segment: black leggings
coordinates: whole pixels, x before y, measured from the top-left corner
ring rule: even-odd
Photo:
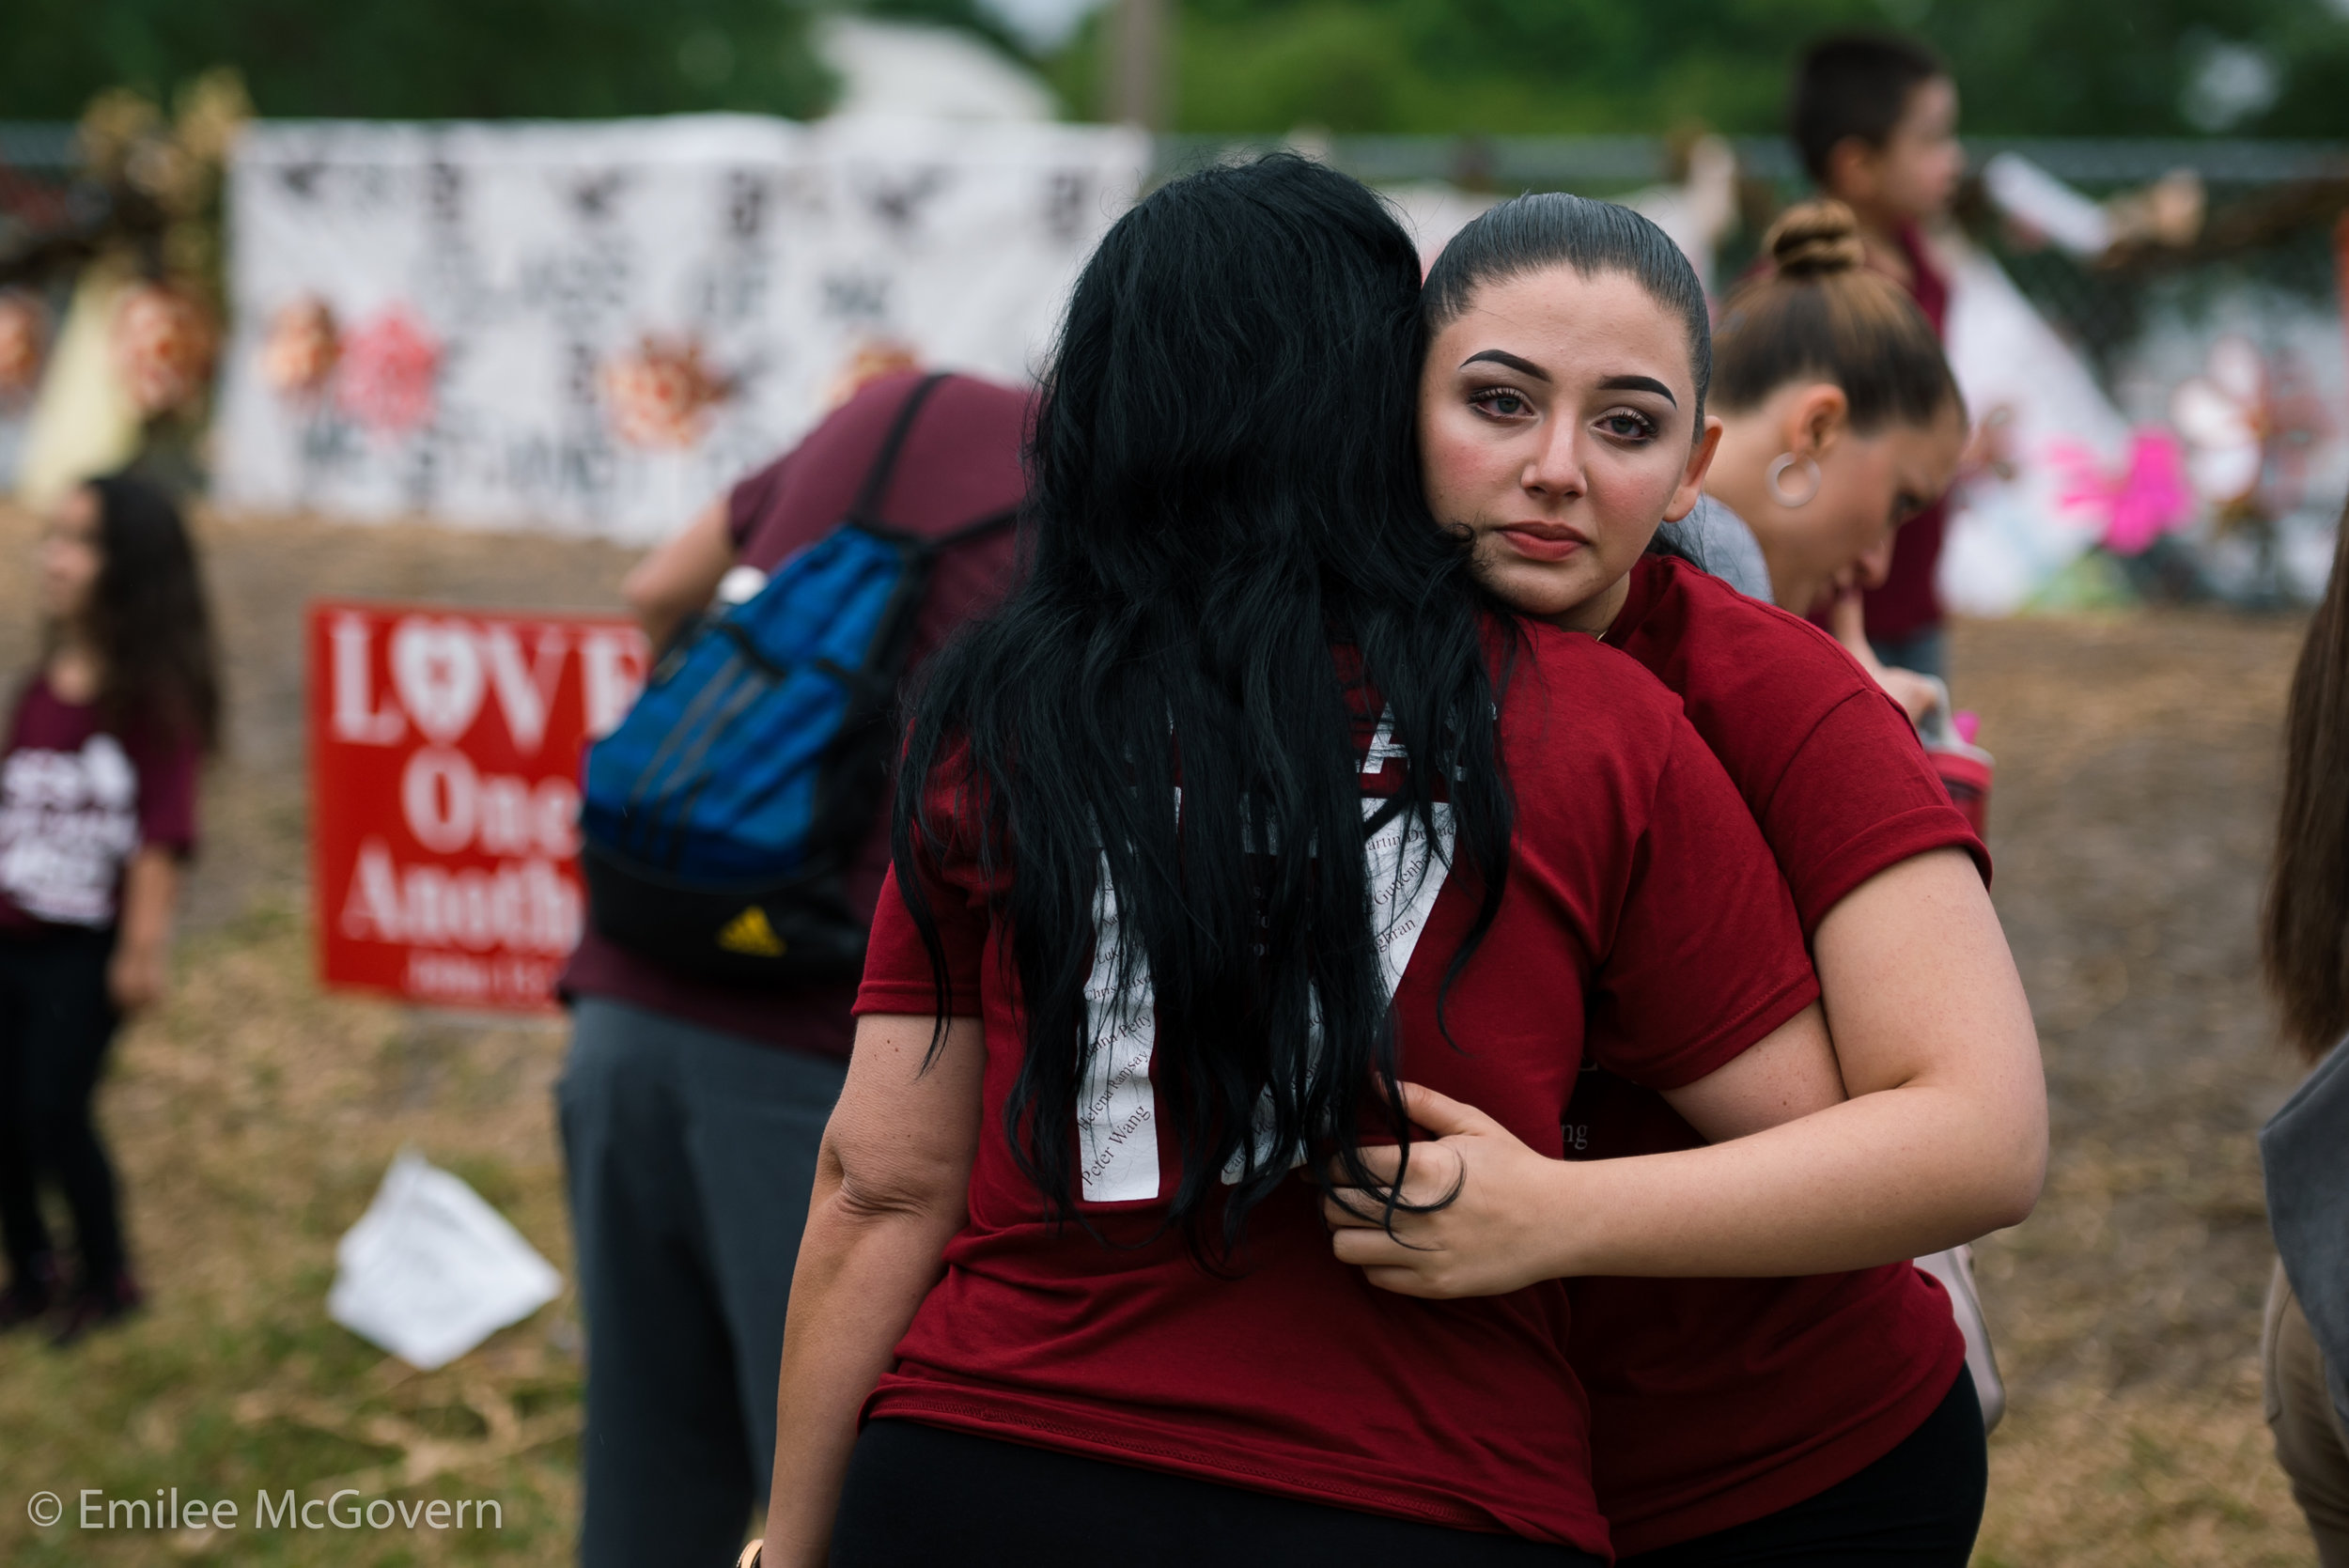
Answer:
[[[1950,1394],[1914,1433],[1883,1457],[1840,1483],[1778,1513],[1672,1546],[1618,1560],[1617,1568],[1762,1568],[1766,1565],[1828,1564],[1837,1568],[1966,1568],[1979,1526],[1986,1489],[1986,1449],[1978,1397],[1969,1374],[1962,1370]]]
[[[867,1423],[856,1445],[835,1524],[830,1559],[832,1568],[1094,1568],[1113,1561],[1126,1568],[1365,1568],[1365,1564],[1409,1563],[1414,1568],[1601,1568],[1601,1560],[1570,1548],[1328,1506],[884,1418]]]
[[[38,1187],[45,1177],[56,1180],[71,1216],[83,1282],[110,1289],[125,1264],[114,1174],[91,1117],[93,1096],[118,1018],[108,992],[107,969],[114,946],[114,932],[52,928],[36,935],[0,934],[0,1231],[13,1281],[30,1284],[37,1261],[54,1253],[38,1201]]]

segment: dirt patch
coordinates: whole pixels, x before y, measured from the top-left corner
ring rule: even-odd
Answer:
[[[2282,706],[2301,630],[2299,622],[2166,613],[2101,620],[2028,620],[1961,627],[1952,652],[1960,701],[1984,714],[1983,741],[1999,758],[1992,821],[1996,900],[2034,1005],[2051,1089],[2054,1159],[2046,1193],[2031,1219],[1981,1247],[1982,1281],[2013,1398],[2013,1414],[1993,1443],[1994,1484],[1980,1560],[2006,1564],[2306,1563],[2313,1554],[2270,1453],[2257,1393],[2260,1309],[2272,1261],[2262,1200],[2254,1133],[2298,1079],[2296,1064],[2278,1049],[2257,976],[2255,917],[2272,828]]]

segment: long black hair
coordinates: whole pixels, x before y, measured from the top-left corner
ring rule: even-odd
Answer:
[[[193,543],[179,508],[165,492],[144,480],[111,474],[87,481],[98,502],[101,565],[86,612],[86,629],[102,669],[97,705],[106,722],[212,752],[219,741],[221,693],[212,624]]]
[[[1224,1254],[1302,1148],[1335,1157],[1351,1180],[1372,1185],[1359,1155],[1366,1136],[1410,1141],[1394,1099],[1396,1054],[1364,854],[1361,714],[1375,701],[1406,755],[1399,810],[1482,895],[1472,936],[1454,957],[1454,975],[1494,918],[1507,872],[1511,811],[1497,751],[1498,701],[1514,631],[1469,573],[1467,549],[1427,513],[1414,449],[1419,265],[1411,242],[1378,199],[1356,181],[1290,155],[1173,180],[1113,225],[1077,282],[1031,437],[1026,577],[1004,606],[938,656],[914,704],[894,807],[894,862],[946,1003],[945,961],[916,870],[947,845],[937,792],[953,790],[975,816],[980,871],[1006,921],[1028,1021],[1027,1049],[1003,1121],[1019,1163],[1062,1219],[1075,1216],[1080,1090],[1094,1049],[1085,988],[1097,957],[1097,892],[1113,888],[1119,993],[1155,995],[1157,1111],[1181,1154],[1168,1222],[1200,1245],[1226,1167],[1238,1173],[1221,1210]],[[1440,831],[1439,800],[1448,801],[1457,838]]]

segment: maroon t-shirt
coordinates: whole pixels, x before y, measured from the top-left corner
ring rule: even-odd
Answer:
[[[918,411],[878,506],[878,521],[933,537],[1018,505],[1026,493],[1020,454],[1031,401],[1022,392],[958,374],[940,382]],[[897,413],[922,378],[910,373],[880,379],[860,391],[781,459],[739,483],[728,497],[729,529],[739,563],[768,571],[832,531],[852,505]],[[611,942],[588,927],[558,983],[563,995],[599,995],[747,1038],[845,1057],[851,1043],[855,982],[780,987],[724,984],[681,973]],[[1006,527],[945,549],[935,562],[912,637],[910,670],[961,623],[994,607],[1008,587],[1014,552],[1013,532]],[[845,880],[852,908],[868,912],[876,902],[890,860],[887,802],[876,800],[874,826]]]
[[[48,924],[106,929],[117,923],[123,866],[145,846],[163,846],[184,857],[194,851],[196,835],[196,790],[202,753],[195,741],[165,739],[133,725],[119,730],[104,722],[96,706],[60,700],[43,674],[35,675],[18,697],[0,769],[0,932],[29,933]]]
[[[1946,502],[1937,501],[1900,527],[1884,584],[1864,595],[1865,630],[1870,639],[1888,642],[1907,638],[1938,625],[1943,617],[1936,580],[1947,525]],[[1944,334],[1949,295],[1948,283],[1936,269],[1914,225],[1905,225],[1896,236],[1911,270],[1907,288],[1938,334]]]
[[[1157,1119],[1151,998],[1115,993],[1115,948],[1094,955],[1103,1029],[1097,1073],[1073,1126],[1085,1228],[1056,1224],[1016,1162],[1001,1113],[1021,1066],[1027,1023],[1010,973],[1000,894],[979,873],[966,796],[944,784],[933,795],[947,854],[926,869],[925,893],[945,947],[953,1009],[985,1025],[984,1129],[969,1184],[968,1217],[865,1411],[1368,1512],[1608,1551],[1589,1480],[1583,1399],[1565,1358],[1567,1295],[1554,1281],[1496,1297],[1425,1302],[1377,1289],[1333,1257],[1312,1185],[1288,1183],[1255,1210],[1236,1267],[1210,1273],[1160,1224],[1180,1174],[1178,1146]],[[1587,637],[1538,626],[1505,693],[1500,743],[1517,805],[1511,872],[1494,925],[1450,989],[1440,1032],[1437,994],[1476,913],[1471,890],[1406,846],[1394,823],[1366,846],[1405,1078],[1489,1110],[1533,1148],[1557,1158],[1563,1112],[1586,1050],[1628,1079],[1668,1089],[1705,1077],[1805,1007],[1817,994],[1785,888],[1744,803],[1665,690],[1635,663]],[[931,1015],[938,1005],[930,962],[893,881],[878,908],[858,1011]],[[1392,743],[1363,723],[1365,812],[1392,781]]]
[[[1908,1263],[1855,1272],[1793,1279],[1672,1280],[1592,1278],[1571,1281],[1570,1357],[1590,1395],[1595,1481],[1619,1552],[1646,1552],[1773,1514],[1853,1475],[1912,1434],[1949,1391],[1964,1360],[1964,1343],[1941,1287]],[[1734,781],[1786,877],[1807,937],[1840,900],[1876,873],[1928,850],[1962,847],[1988,877],[1987,852],[1948,799],[1904,714],[1828,635],[1677,561],[1649,555],[1639,562],[1609,639],[1680,694],[1688,718]],[[1619,1157],[1693,1147],[1704,1141],[1659,1095],[1602,1071],[1584,1073],[1567,1114],[1567,1157]]]

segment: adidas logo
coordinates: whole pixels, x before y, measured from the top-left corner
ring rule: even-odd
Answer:
[[[718,932],[715,939],[718,946],[729,952],[761,957],[780,957],[786,952],[786,944],[775,932],[762,908],[754,905],[745,908]]]

